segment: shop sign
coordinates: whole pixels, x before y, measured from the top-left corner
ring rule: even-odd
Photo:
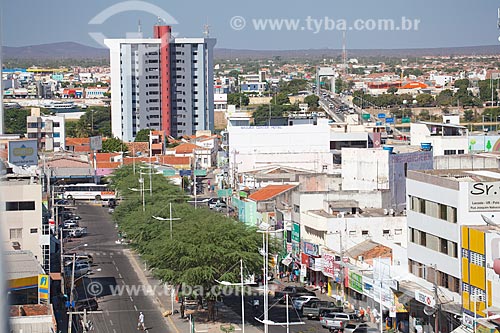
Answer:
[[[316,244],[311,243],[307,242],[304,242],[303,245],[303,252],[307,254],[308,255],[317,257],[319,254],[319,246]]]
[[[300,241],[300,225],[297,223],[293,223],[292,236],[292,241],[299,243]]]
[[[335,263],[335,255],[328,253],[323,253],[322,257],[323,259],[323,267],[322,271],[325,276],[333,278],[335,274],[335,264],[337,267],[337,271],[338,269],[338,264]]]
[[[434,307],[436,304],[434,297],[418,290],[416,290],[415,293],[415,299],[419,302],[424,304],[430,307]]]
[[[354,272],[350,271],[349,274],[349,288],[354,290],[360,293],[363,293],[363,281],[362,276]]]

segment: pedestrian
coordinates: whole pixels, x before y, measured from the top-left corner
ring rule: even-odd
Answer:
[[[322,278],[319,283],[320,291],[321,294],[325,293],[324,292],[324,282]]]
[[[364,308],[361,307],[359,311],[359,315],[361,323],[362,322],[364,322],[365,311]]]
[[[137,330],[141,330],[140,329],[144,331],[146,330],[144,322],[144,315],[141,311],[138,319]]]
[[[184,319],[185,315],[185,305],[183,301],[181,301],[180,310],[181,319]]]

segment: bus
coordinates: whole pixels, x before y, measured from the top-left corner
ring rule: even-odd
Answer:
[[[116,195],[114,191],[108,188],[107,185],[101,185],[89,183],[82,184],[76,184],[66,185],[62,186],[62,191],[63,199],[67,199],[72,200],[72,199],[79,200],[105,200],[116,199]]]

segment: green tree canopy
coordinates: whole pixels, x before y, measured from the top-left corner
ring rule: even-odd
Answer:
[[[313,94],[314,95],[309,95],[304,98],[304,103],[307,103],[310,108],[315,108],[319,106],[319,98],[318,96]]]
[[[124,152],[128,151],[128,148],[120,139],[116,138],[108,138],[105,140],[103,140],[102,145],[102,152]]]
[[[25,134],[27,131],[27,118],[30,114],[30,110],[24,109],[4,109],[4,118],[5,134]]]
[[[420,106],[425,107],[433,106],[433,105],[435,101],[434,97],[430,94],[426,94],[424,93],[422,94],[418,94],[416,97],[417,104]]]
[[[230,105],[236,105],[237,107],[241,107],[240,103],[240,101],[243,106],[248,106],[249,104],[250,99],[249,98],[246,94],[242,93],[232,93],[227,95],[227,104]]]
[[[139,187],[138,174],[134,175],[130,166],[125,166],[115,171],[111,179],[111,184],[125,199],[115,210],[113,217],[118,224],[121,232],[126,234],[133,248],[140,253],[152,268],[155,275],[163,281],[173,284],[185,284],[203,287],[205,292],[216,284],[216,280],[239,281],[239,260],[243,259],[245,268],[244,272],[248,275],[261,272],[262,258],[259,252],[262,242],[262,237],[256,230],[221,214],[210,211],[206,208],[196,208],[185,202],[187,198],[181,190],[159,175],[153,175],[153,195],[146,198],[146,209],[143,213],[140,193],[131,191],[129,187]],[[166,204],[172,202],[172,212],[179,220],[172,223],[172,235],[167,221],[159,221],[151,216],[168,218],[169,210]],[[275,243],[271,242],[270,250],[275,251]]]
[[[149,142],[149,137],[151,129],[142,129],[137,132],[134,142]]]

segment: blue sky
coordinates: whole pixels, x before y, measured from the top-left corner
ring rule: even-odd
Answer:
[[[309,1],[287,0],[215,0],[211,1],[165,0],[150,0],[149,4],[157,6],[155,10],[144,11],[145,7],[130,2],[111,0],[64,1],[60,0],[21,0],[1,1],[2,11],[1,29],[3,45],[18,46],[67,41],[73,41],[92,46],[99,46],[88,32],[99,32],[108,37],[124,37],[127,32],[137,31],[137,21],[141,20],[144,36],[151,36],[152,26],[157,20],[158,10],[163,10],[174,18],[178,23],[173,25],[173,30],[183,37],[197,37],[202,35],[203,25],[209,23],[212,38],[217,37],[217,47],[244,49],[293,49],[342,48],[342,32],[332,28],[332,24],[325,25],[325,18],[338,26],[344,19],[349,27],[358,19],[366,25],[381,19],[392,19],[398,28],[403,17],[419,21],[418,30],[405,31],[347,30],[347,48],[360,49],[387,48],[409,48],[493,45],[498,43],[497,12],[500,2],[495,0],[423,0],[419,1],[397,0],[317,0]],[[259,19],[274,19],[299,20],[296,29],[286,30],[256,30],[253,23]],[[108,7],[124,2],[125,11],[111,15],[102,24],[88,25],[89,21]],[[242,30],[234,30],[230,25],[234,16],[244,17],[246,25]],[[241,28],[241,18],[234,23]]]

